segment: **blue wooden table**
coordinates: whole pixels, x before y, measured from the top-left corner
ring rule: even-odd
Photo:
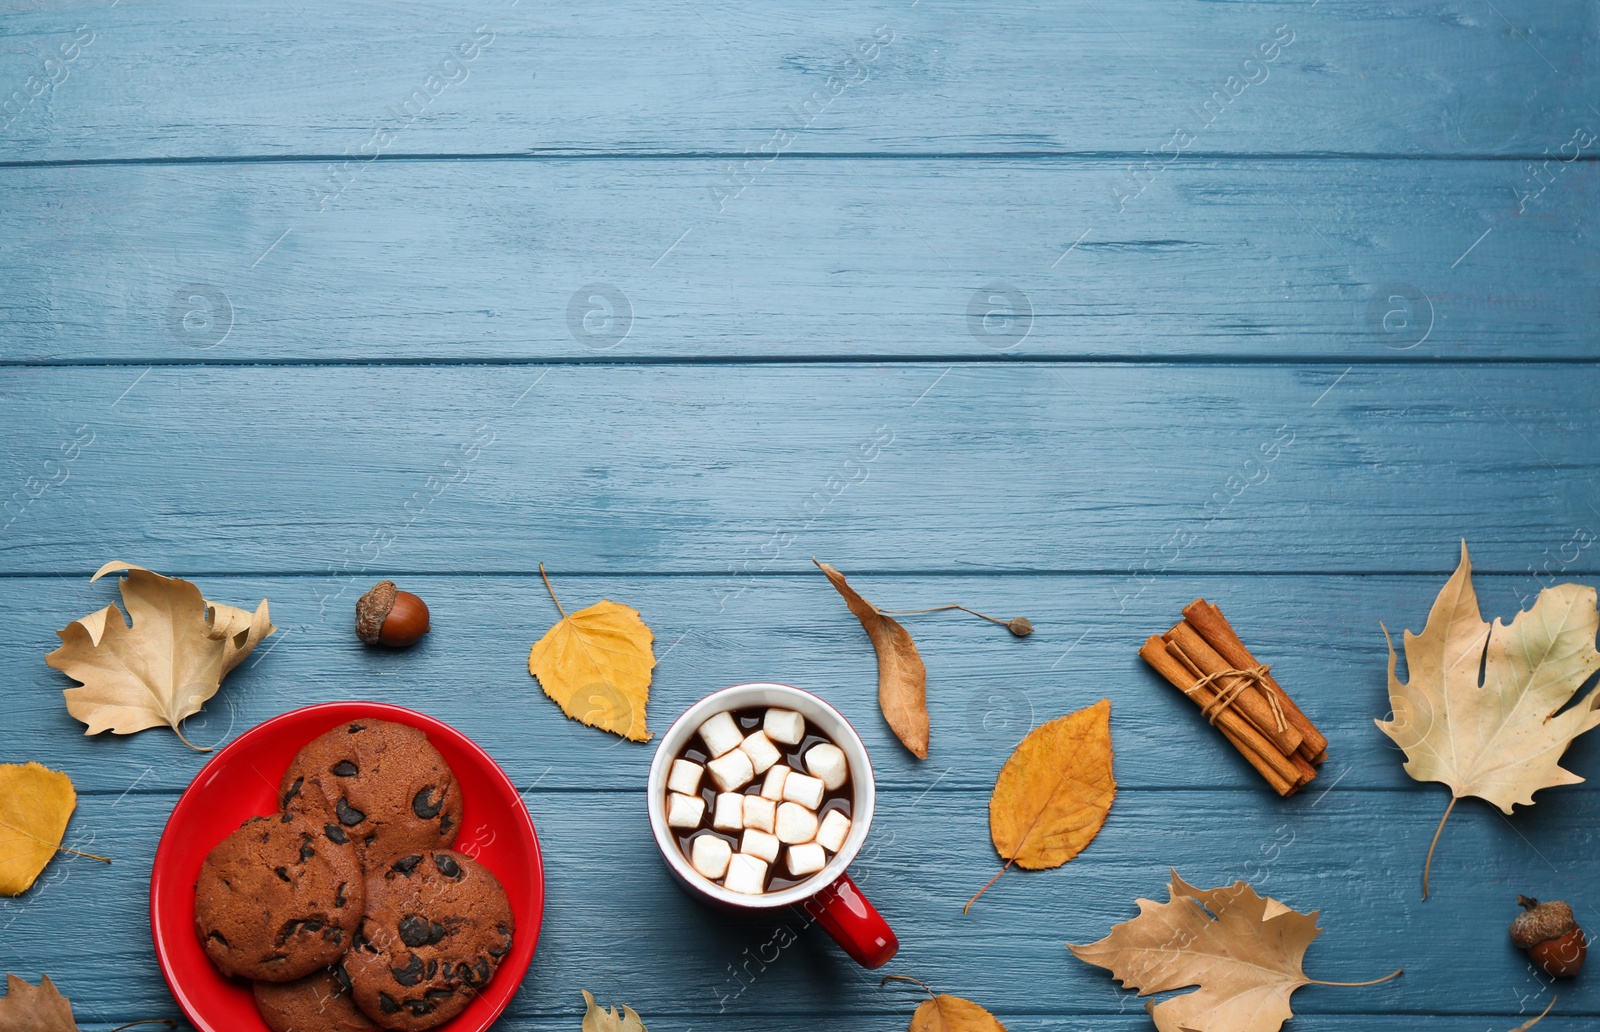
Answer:
[[[1420,863],[1449,792],[1412,782],[1372,720],[1388,711],[1380,624],[1417,629],[1468,538],[1486,614],[1508,617],[1546,584],[1600,579],[1597,178],[1600,12],[1583,0],[1442,0],[1436,3],[894,0],[750,6],[697,0],[267,3],[13,1],[0,6],[0,674],[0,761],[38,760],[70,773],[82,796],[67,839],[116,863],[59,857],[31,892],[0,903],[0,970],[54,978],[86,1031],[178,1013],[150,953],[146,887],[155,844],[176,797],[204,762],[165,730],[85,739],[43,661],[59,627],[114,597],[87,575],[112,558],[194,578],[209,597],[246,605],[268,596],[279,631],[186,729],[193,741],[222,744],[267,717],[314,702],[363,697],[424,709],[476,738],[523,788],[548,858],[549,908],[535,963],[501,1028],[576,1030],[583,987],[665,1029],[904,1029],[917,991],[858,970],[800,917],[732,923],[681,894],[653,851],[640,793],[651,750],[566,721],[526,672],[526,651],[555,617],[535,571],[546,562],[570,607],[607,597],[636,606],[658,635],[652,730],[716,687],[778,679],[823,693],[861,727],[882,782],[874,839],[855,873],[904,941],[890,968],[988,1006],[1014,1031],[1147,1029],[1139,1001],[1065,951],[1134,915],[1135,896],[1162,897],[1169,866],[1200,886],[1241,878],[1324,921],[1307,968],[1328,981],[1407,973],[1382,987],[1297,992],[1301,1032],[1507,1030],[1561,997],[1543,1030],[1578,1032],[1600,1016],[1600,970],[1554,988],[1506,940],[1517,893],[1564,898],[1600,933],[1600,735],[1574,747],[1567,766],[1588,778],[1508,820],[1479,802],[1457,808],[1433,869],[1434,899],[1418,902]],[[1313,790],[1280,801],[1134,653],[1199,595],[1217,601],[1333,744]],[[1065,869],[1007,875],[964,917],[960,906],[997,868],[985,807],[998,768],[1027,727],[1110,696],[1120,794],[1099,840]],[[957,614],[911,623],[928,666],[933,750],[916,762],[877,717],[873,653],[810,556],[831,560],[881,606],[962,603],[1039,627],[1026,641]],[[354,598],[385,576],[429,600],[435,631],[405,654],[365,649],[351,631]]]

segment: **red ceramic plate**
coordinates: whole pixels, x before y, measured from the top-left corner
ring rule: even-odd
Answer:
[[[541,855],[533,824],[516,788],[498,765],[475,743],[451,727],[422,714],[396,706],[365,702],[340,702],[304,708],[273,718],[246,732],[210,760],[178,801],[161,838],[151,876],[151,923],[157,957],[172,992],[198,1032],[271,1032],[256,1012],[249,982],[223,976],[206,957],[194,927],[194,888],[205,854],[249,817],[275,812],[278,781],[295,754],[311,739],[347,721],[364,718],[394,721],[422,729],[453,769],[463,797],[463,825],[456,849],[478,857],[503,883],[516,921],[515,944],[486,988],[463,1013],[440,1027],[448,1032],[483,1032],[500,1016],[521,983],[533,956],[542,918],[544,887]]]

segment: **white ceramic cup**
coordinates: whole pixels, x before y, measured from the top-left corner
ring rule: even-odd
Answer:
[[[875,782],[866,749],[852,726],[837,710],[813,694],[781,683],[759,682],[727,687],[704,698],[684,712],[661,737],[650,770],[647,789],[649,818],[656,843],[674,878],[692,894],[724,908],[745,911],[763,911],[801,904],[855,960],[870,968],[887,962],[899,947],[895,934],[850,879],[846,869],[860,851],[870,829],[875,805]],[[779,891],[754,895],[730,891],[697,873],[679,847],[666,819],[666,786],[671,764],[685,749],[704,721],[722,711],[771,707],[797,710],[845,753],[854,794],[851,803],[851,829],[843,845],[822,870],[801,883]]]

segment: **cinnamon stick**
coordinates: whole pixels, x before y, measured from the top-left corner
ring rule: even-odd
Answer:
[[[1302,735],[1289,721],[1285,707],[1281,727],[1261,685],[1253,679],[1238,675],[1220,677],[1216,682],[1217,693],[1232,696],[1230,708],[1238,710],[1287,757],[1297,752],[1302,742]],[[1250,669],[1232,664],[1208,644],[1195,627],[1183,621],[1163,636],[1164,640],[1180,648],[1191,664],[1203,675],[1217,675],[1229,670]]]
[[[1293,792],[1301,773],[1280,751],[1231,706],[1217,713],[1217,726],[1256,771],[1262,775],[1281,796]],[[1167,680],[1204,709],[1216,699],[1216,692],[1209,687],[1194,689],[1200,679],[1189,667],[1168,652],[1167,644],[1161,636],[1151,635],[1138,654]]]
[[[1201,599],[1197,599],[1183,610],[1183,615],[1214,650],[1236,669],[1248,669],[1257,666],[1258,662],[1234,631],[1218,607]],[[1268,672],[1263,679],[1266,686],[1276,693],[1286,718],[1302,735],[1302,754],[1313,763],[1321,763],[1326,756],[1327,740]]]

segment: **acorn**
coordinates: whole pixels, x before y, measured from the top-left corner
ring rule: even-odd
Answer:
[[[430,630],[429,611],[424,602],[415,594],[397,589],[393,581],[385,580],[378,583],[358,600],[356,607],[356,631],[361,640],[368,644],[381,644],[393,647],[407,647],[415,644]]]
[[[1531,959],[1549,976],[1559,978],[1576,976],[1584,963],[1587,943],[1583,932],[1575,921],[1571,907],[1566,902],[1556,901],[1541,903],[1535,899],[1519,895],[1517,903],[1526,909],[1510,925],[1511,938],[1515,945],[1529,952]]]

